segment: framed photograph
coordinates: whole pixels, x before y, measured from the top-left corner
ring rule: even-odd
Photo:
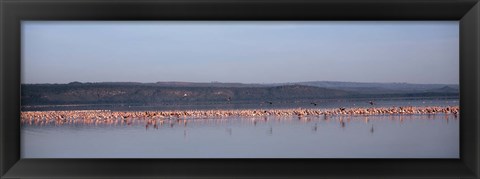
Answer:
[[[215,177],[219,178],[284,177],[307,178],[390,177],[479,178],[479,54],[479,6],[477,1],[341,1],[185,1],[115,1],[103,0],[81,1],[15,1],[1,0],[1,76],[0,80],[1,178],[116,178]]]

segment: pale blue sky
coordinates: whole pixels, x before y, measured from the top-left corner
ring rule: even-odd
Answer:
[[[260,83],[315,81],[387,82],[430,83],[459,84],[459,32],[458,21],[350,21],[284,22],[246,21],[240,22],[210,21],[119,21],[115,22],[83,21],[22,21],[22,83],[66,83],[74,81],[87,82],[147,82],[170,81],[207,82],[216,81],[225,82]]]

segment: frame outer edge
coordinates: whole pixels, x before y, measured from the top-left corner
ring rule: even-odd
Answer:
[[[17,26],[17,22],[20,18],[15,10],[16,7],[4,0],[0,0],[1,9],[0,10],[1,17],[0,21],[0,32],[1,38],[0,45],[0,178],[8,178],[7,174],[19,160],[20,152],[20,138],[19,127],[10,127],[13,126],[19,126],[19,120],[6,120],[9,118],[19,119],[18,107],[15,106],[20,103],[12,100],[21,92],[14,89],[17,83],[19,86],[20,73],[15,71],[21,69],[16,66],[20,67],[18,59],[20,59],[20,42],[16,43],[11,43],[16,39],[20,40],[20,26]],[[4,34],[7,32],[14,32],[7,35]],[[14,140],[18,138],[18,141]]]
[[[4,113],[4,101],[3,103],[4,94],[3,87],[5,87],[6,79],[8,79],[5,73],[5,69],[8,68],[4,66],[5,62],[5,54],[4,48],[8,48],[4,45],[5,41],[5,37],[3,35],[3,30],[7,27],[4,27],[5,18],[4,5],[10,0],[0,0],[0,178],[4,178],[4,174],[8,171],[3,167],[6,167],[4,159],[5,155],[5,146],[4,144],[6,135],[5,131],[4,120],[6,116]],[[469,78],[476,80],[472,82],[477,85],[472,87],[477,89],[473,94],[477,96],[472,96],[476,101],[475,103],[478,108],[478,104],[480,97],[479,71],[480,67],[480,53],[478,47],[480,43],[480,32],[479,30],[480,26],[478,21],[480,20],[480,4],[477,3],[471,10],[474,17],[469,17],[476,20],[475,29],[478,30],[473,33],[472,41],[476,43],[474,47],[478,49],[475,50],[475,55],[473,60],[475,60],[474,64],[476,69],[473,73],[476,76]],[[480,145],[478,142],[474,144],[477,149],[476,154],[475,158],[472,160],[475,160],[475,164],[472,169],[476,177],[479,177],[480,167],[479,163],[480,161],[480,152],[478,149],[480,149]],[[479,120],[480,113],[479,108],[474,111],[476,121],[475,126],[477,130],[472,134],[476,135],[473,137],[478,140],[480,132],[479,131],[480,124]]]
[[[475,138],[477,142],[476,151],[476,157],[475,159],[476,163],[476,167],[472,169],[474,173],[477,178],[480,178],[480,141],[479,143],[480,137],[480,109],[478,109],[480,101],[480,81],[479,79],[480,75],[479,70],[480,72],[480,48],[479,50],[480,44],[480,2],[477,1],[476,5],[471,9],[475,12],[474,20],[476,21],[476,32],[474,33],[476,42],[474,48],[476,48],[475,59],[476,65],[475,76],[474,80],[475,80],[474,84],[476,84],[476,104],[475,106],[477,107],[476,112],[476,131]]]
[[[461,62],[460,78],[461,84],[466,84],[468,83],[473,84],[470,88],[460,87],[460,93],[463,94],[460,101],[461,113],[461,119],[463,114],[469,114],[474,118],[470,119],[474,125],[470,126],[461,123],[460,127],[460,131],[468,129],[469,130],[473,130],[468,133],[461,133],[460,141],[461,141],[460,153],[462,161],[469,170],[473,173],[475,178],[480,178],[480,143],[478,142],[480,138],[480,134],[479,130],[480,126],[480,112],[479,108],[480,98],[480,82],[479,78],[480,62],[480,54],[479,50],[480,44],[480,4],[478,1],[460,20],[460,56]],[[465,138],[472,139],[477,142],[473,144],[467,143]],[[465,157],[464,152],[474,156]],[[467,45],[466,47],[462,47],[462,45]]]
[[[480,141],[479,143],[480,137],[480,111],[479,107],[480,99],[480,48],[480,3],[478,0],[476,4],[471,10],[475,13],[473,18],[476,23],[475,26],[475,33],[473,34],[475,39],[476,44],[471,48],[477,48],[473,50],[477,53],[475,53],[476,70],[474,72],[475,77],[474,78],[474,84],[476,84],[476,102],[475,106],[477,107],[475,115],[476,125],[476,130],[475,137],[474,137],[477,142],[476,143],[476,148],[475,165],[473,169],[476,178],[480,178]]]
[[[480,137],[480,111],[479,107],[480,99],[480,48],[480,3],[478,0],[476,4],[471,10],[475,12],[474,17],[474,19],[476,23],[475,34],[474,32],[476,43],[474,47],[475,48],[475,59],[476,65],[475,76],[474,80],[475,80],[474,84],[476,84],[476,104],[475,106],[477,107],[475,115],[476,119],[476,127],[475,140],[477,141],[476,146],[476,156],[475,161],[476,167],[472,168],[474,173],[477,178],[480,178],[480,141],[479,143]]]
[[[3,28],[4,18],[3,13],[4,15],[3,6],[4,0],[0,0],[0,71],[0,122],[0,158],[4,158],[4,130],[3,131],[4,126],[3,123],[4,119],[3,106],[4,106],[3,101],[4,97],[3,94],[3,90],[4,86],[3,84],[4,70],[3,71],[4,66],[3,63],[4,59],[3,46],[4,41],[3,34]],[[4,160],[0,160],[0,178],[3,178],[3,175],[7,172],[5,171],[4,170]]]

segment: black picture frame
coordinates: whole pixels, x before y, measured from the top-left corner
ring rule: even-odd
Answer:
[[[358,178],[383,178],[387,177],[398,178],[478,178],[480,169],[479,160],[479,99],[480,88],[479,84],[480,54],[480,6],[477,0],[308,0],[137,0],[0,0],[0,55],[0,178],[65,178],[69,177],[86,178],[176,178],[188,177],[211,178],[330,178],[334,177],[343,178],[351,177]],[[460,20],[460,106],[461,110],[460,131],[460,159],[20,159],[20,77],[21,41],[20,24],[21,20],[275,20]]]

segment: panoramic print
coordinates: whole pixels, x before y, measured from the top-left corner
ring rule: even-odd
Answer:
[[[229,21],[22,21],[21,102],[21,158],[459,158],[459,21]]]

